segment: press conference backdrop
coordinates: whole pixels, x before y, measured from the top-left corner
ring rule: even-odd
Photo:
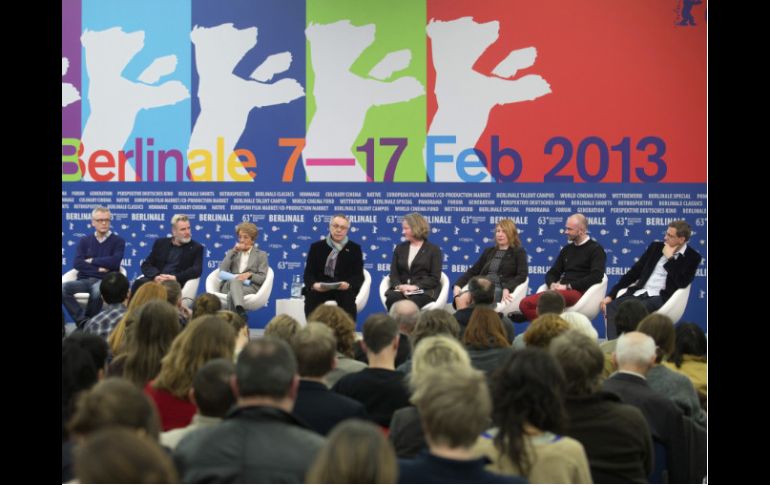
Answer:
[[[124,265],[133,280],[156,238],[170,236],[169,219],[177,212],[192,218],[193,237],[206,246],[203,280],[235,242],[234,226],[245,220],[260,227],[259,247],[267,252],[276,277],[268,308],[250,314],[250,326],[261,327],[275,314],[275,300],[289,297],[291,276],[302,272],[308,246],[326,234],[330,214],[344,212],[352,217],[351,239],[362,245],[373,284],[368,306],[359,316],[359,325],[369,313],[383,311],[376,289],[388,271],[393,248],[401,240],[400,217],[419,210],[431,223],[430,239],[444,250],[444,270],[454,282],[493,241],[494,224],[503,217],[515,220],[528,255],[531,292],[539,286],[566,239],[562,232],[567,216],[578,211],[588,216],[591,236],[605,246],[610,287],[634,262],[652,240],[660,240],[670,220],[687,219],[695,230],[689,244],[703,255],[684,318],[707,328],[706,5],[673,0],[656,2],[595,0],[579,2],[485,0],[271,0],[169,1],[62,0],[62,273],[71,268],[78,238],[90,232],[90,210],[101,204],[113,211],[113,230],[127,240]],[[598,318],[594,324],[603,336],[604,326]]]

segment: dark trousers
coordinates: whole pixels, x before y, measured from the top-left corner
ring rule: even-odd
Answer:
[[[325,292],[320,292],[312,290],[307,291],[305,295],[305,316],[308,317],[315,308],[327,301],[335,301],[337,305],[351,315],[355,323],[357,316],[357,308],[355,302],[356,294],[350,289],[347,290],[332,290]]]
[[[386,300],[386,307],[389,311],[391,306],[398,301],[406,299],[412,300],[419,308],[421,308],[429,303],[436,301],[427,291],[425,293],[421,294],[406,296],[403,293],[390,289],[385,292]]]
[[[634,296],[627,293],[622,296],[612,301],[606,306],[607,312],[606,316],[607,322],[607,333],[606,338],[609,340],[617,338],[617,328],[615,322],[615,318],[620,304],[631,299],[636,299],[643,303],[649,313],[651,313],[661,308],[664,303],[661,296],[650,297],[646,292],[638,296]]]

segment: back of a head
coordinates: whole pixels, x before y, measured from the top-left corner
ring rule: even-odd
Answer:
[[[355,340],[355,322],[348,313],[339,306],[325,305],[320,305],[307,316],[307,321],[314,321],[322,323],[330,327],[334,332],[337,343],[337,351],[348,357],[354,357],[354,352],[353,347]]]
[[[75,449],[74,464],[75,475],[80,483],[178,483],[178,476],[170,456],[155,442],[133,430],[118,426],[113,426],[95,432],[85,440],[83,444]]]
[[[232,376],[235,375],[235,365],[229,360],[218,358],[209,361],[200,368],[193,379],[193,386],[195,402],[200,414],[204,416],[223,418],[236,401],[230,384]]]
[[[510,346],[501,319],[495,311],[489,308],[481,307],[476,306],[472,313],[462,339],[463,343],[467,346],[476,349],[482,349],[508,347]]]
[[[643,319],[638,325],[637,331],[644,333],[652,337],[657,347],[658,356],[656,362],[660,363],[665,356],[671,355],[674,350],[675,344],[675,332],[673,322],[668,316],[657,313],[652,313]]]
[[[104,369],[108,352],[108,347],[105,341],[100,337],[95,335],[79,333],[75,333],[62,340],[62,428],[63,439],[67,434],[64,426],[71,416],[74,405],[74,399],[77,393],[93,386],[99,380],[99,370]]]
[[[409,375],[410,383],[414,387],[414,382],[420,379],[423,374],[434,369],[443,367],[453,365],[471,368],[471,362],[468,353],[462,345],[455,339],[447,335],[435,335],[421,340],[419,344],[415,349],[412,356],[412,368]]]
[[[265,328],[264,336],[269,336],[279,338],[287,342],[291,342],[292,337],[295,335],[300,326],[296,319],[286,314],[278,314],[269,321]]]
[[[455,317],[446,311],[441,309],[438,309],[421,312],[419,316],[413,332],[411,336],[414,349],[422,338],[435,335],[446,334],[458,339],[460,335],[460,326]]]
[[[193,309],[192,319],[209,314],[216,314],[221,308],[221,302],[218,296],[210,293],[203,293],[195,299],[192,307]]]
[[[365,321],[363,325],[363,339],[369,352],[377,354],[392,344],[398,335],[398,326],[394,319],[387,314],[383,313],[376,313],[370,315]]]
[[[396,456],[392,446],[379,427],[369,422],[358,419],[349,419],[340,423],[331,431],[325,444],[320,450],[307,474],[306,483],[396,483],[398,469]]]
[[[167,300],[167,291],[164,286],[158,283],[150,281],[140,286],[136,293],[131,295],[128,307],[128,312],[132,312],[148,302],[154,300]]]
[[[467,448],[473,445],[480,434],[488,425],[492,406],[489,390],[483,373],[471,368],[452,365],[426,372],[418,381],[411,400],[416,406],[420,414],[426,436],[433,444],[455,448]]]
[[[239,315],[235,312],[228,310],[220,310],[214,314],[226,322],[235,330],[236,334],[240,332],[242,328],[246,326],[245,320]]]
[[[562,370],[557,361],[545,349],[528,347],[514,352],[501,367],[492,376],[493,421],[497,424],[499,430],[494,440],[497,448],[513,462],[523,475],[528,475],[532,462],[526,450],[525,426],[530,425],[542,430],[559,434],[563,432],[566,422],[566,412],[564,406],[564,399],[566,384]]]
[[[69,432],[83,437],[99,429],[112,425],[119,425],[142,430],[155,440],[158,439],[160,428],[159,418],[155,406],[146,394],[127,380],[120,378],[109,378],[101,381],[78,397],[74,413],[69,423]]]
[[[408,335],[413,331],[420,313],[420,308],[411,300],[406,299],[395,302],[390,309],[389,314],[397,323],[402,331]]]
[[[332,330],[327,326],[321,323],[311,322],[297,332],[292,339],[291,345],[297,361],[299,376],[304,377],[322,377],[332,370],[332,363],[335,357],[337,344]]]
[[[117,270],[106,274],[102,280],[100,286],[101,295],[107,304],[113,304],[122,303],[127,298],[130,286],[127,277]]]
[[[635,331],[624,333],[618,338],[615,353],[619,370],[634,369],[643,369],[645,373],[648,368],[652,365],[653,360],[656,355],[656,346],[654,340],[650,336],[640,332]]]
[[[566,380],[567,389],[567,395],[574,396],[583,396],[592,394],[598,390],[604,365],[604,356],[598,344],[590,338],[574,330],[570,330],[553,339],[549,346],[549,350],[561,367]]]
[[[565,306],[565,301],[563,296],[559,292],[552,290],[547,290],[542,292],[538,300],[536,309],[537,315],[541,316],[550,313],[560,314],[564,312]]]
[[[128,329],[127,356],[125,364],[123,377],[142,387],[157,375],[160,370],[161,360],[166,354],[181,329],[179,322],[177,309],[168,302],[160,300],[154,300],[140,307],[136,316],[136,322]]]
[[[489,279],[477,276],[470,279],[468,285],[468,289],[474,304],[482,305],[485,304],[490,304],[494,302],[495,287]]]
[[[290,390],[294,377],[297,373],[297,364],[293,352],[287,343],[283,340],[271,337],[266,337],[249,342],[243,349],[239,355],[236,367],[236,378],[238,386],[239,397],[245,398],[252,397],[268,397],[279,399],[286,397]]]
[[[639,299],[633,298],[629,298],[622,302],[618,307],[614,322],[618,333],[619,334],[636,330],[639,323],[650,313],[645,306]]]
[[[164,280],[161,284],[166,288],[167,294],[167,301],[171,304],[175,306],[180,302],[181,298],[182,290],[181,286],[178,281],[172,280]]]
[[[532,322],[524,334],[523,339],[527,346],[546,348],[554,338],[568,331],[569,329],[569,323],[562,319],[560,315],[555,313],[547,313],[532,320]]]
[[[705,357],[707,354],[707,340],[704,332],[697,324],[689,322],[680,322],[675,329],[675,348],[669,360],[673,361],[680,368],[684,355],[690,355],[698,357]]]
[[[570,329],[576,330],[593,339],[594,340],[598,340],[598,333],[587,316],[579,312],[569,311],[561,314],[560,317],[568,323]]]

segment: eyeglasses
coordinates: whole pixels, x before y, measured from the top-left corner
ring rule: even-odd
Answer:
[[[345,231],[343,230],[348,230],[349,226],[341,225],[335,223],[331,225],[331,228],[336,230],[339,229]]]
[[[672,234],[674,235],[667,233],[669,232],[665,232],[664,234],[664,238],[666,237],[671,238],[673,238],[671,239],[680,237],[676,234]]]
[[[94,222],[99,223],[106,223],[110,222],[111,219],[107,218],[109,219],[94,219]]]

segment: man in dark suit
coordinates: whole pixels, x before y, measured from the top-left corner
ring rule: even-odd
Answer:
[[[203,256],[203,246],[191,238],[191,226],[188,216],[181,214],[175,214],[171,220],[172,237],[168,238],[156,239],[150,254],[142,263],[141,268],[143,275],[134,282],[130,294],[135,294],[139,287],[146,282],[153,281],[159,283],[168,280],[175,280],[183,287],[187,281],[201,277]]]
[[[356,400],[331,391],[323,382],[323,377],[336,366],[336,341],[332,329],[324,324],[310,322],[306,327],[299,330],[293,338],[291,344],[296,357],[300,377],[298,394],[294,405],[293,414],[300,418],[318,433],[326,435],[340,422],[349,418],[368,419],[364,405]]]
[[[305,312],[306,318],[318,306],[327,301],[333,300],[355,320],[357,316],[356,297],[364,281],[362,249],[359,245],[349,240],[347,235],[351,224],[348,216],[341,214],[336,214],[330,219],[329,232],[325,239],[316,242],[312,244],[308,253],[304,274],[305,294]],[[336,288],[325,287],[322,283],[340,283]]]
[[[655,363],[656,357],[656,349],[654,340],[646,334],[634,331],[625,333],[618,339],[616,350],[611,357],[619,370],[603,382],[602,389],[618,395],[624,403],[637,407],[645,417],[654,442],[661,444],[665,450],[666,465],[669,483],[692,483],[689,473],[690,462],[688,450],[690,444],[686,438],[684,420],[688,419],[673,401],[651,389],[647,383],[646,374]]]
[[[607,338],[612,339],[616,337],[617,332],[614,320],[619,305],[624,301],[631,298],[639,299],[651,313],[659,309],[671,296],[676,290],[684,288],[693,281],[698,266],[702,258],[700,254],[687,244],[692,232],[688,223],[683,220],[676,220],[668,225],[663,242],[656,241],[650,244],[642,256],[610,291],[603,301],[601,307],[607,318]],[[618,292],[625,287],[629,287],[624,295],[616,299]]]

